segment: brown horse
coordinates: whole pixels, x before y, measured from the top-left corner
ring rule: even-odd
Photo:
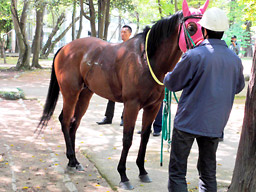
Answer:
[[[151,76],[146,58],[145,49],[145,41],[149,28],[146,28],[143,33],[137,35],[128,41],[118,44],[112,44],[97,38],[91,37],[76,40],[68,44],[59,50],[55,55],[52,68],[51,79],[46,102],[39,126],[42,128],[46,126],[54,111],[60,90],[63,97],[63,108],[59,117],[66,144],[66,155],[69,160],[68,167],[79,170],[84,170],[76,158],[75,151],[75,136],[81,120],[87,109],[91,98],[94,93],[112,101],[124,103],[124,112],[123,147],[120,160],[117,169],[121,177],[120,186],[125,189],[133,189],[126,174],[126,161],[129,149],[131,147],[135,124],[139,110],[143,109],[141,140],[138,156],[136,162],[139,169],[139,176],[142,182],[151,182],[144,167],[144,163],[146,148],[150,134],[151,125],[157,114],[164,96],[164,86],[158,85]],[[182,12],[179,12],[167,18],[160,20],[152,26],[148,39],[147,47],[147,54],[152,68],[157,78],[161,81],[163,81],[165,74],[173,69],[180,58],[182,53],[178,44],[180,26],[183,16]],[[190,30],[198,30],[191,25]]]

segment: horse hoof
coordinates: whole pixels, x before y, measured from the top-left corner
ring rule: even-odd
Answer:
[[[85,171],[84,167],[80,164],[78,164],[74,167],[71,167],[67,165],[66,170],[68,171],[66,172],[73,173],[83,171]]]
[[[148,174],[144,175],[139,175],[140,181],[145,183],[149,183],[152,182],[152,181],[148,175]]]
[[[76,166],[76,170],[79,171],[85,171],[84,166],[83,168],[82,164],[77,164]]]
[[[67,165],[66,167],[66,171],[69,173],[75,173],[76,171],[76,167],[71,167]]]
[[[126,190],[130,190],[134,189],[134,188],[129,181],[125,181],[127,182],[120,182],[119,187],[122,189]]]

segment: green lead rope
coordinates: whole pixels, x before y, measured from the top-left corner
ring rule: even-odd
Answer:
[[[161,147],[160,164],[161,167],[163,164],[163,140],[168,141],[168,148],[170,147],[171,141],[170,135],[171,131],[171,106],[172,92],[165,88],[165,96],[163,102],[163,107],[162,124],[162,130]],[[176,94],[173,92],[174,97],[177,103],[178,103],[178,100]]]

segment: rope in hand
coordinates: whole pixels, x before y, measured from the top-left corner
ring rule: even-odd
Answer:
[[[165,88],[165,96],[163,102],[163,108],[162,125],[162,130],[161,147],[160,162],[160,166],[164,165],[163,164],[163,140],[168,141],[168,149],[169,149],[171,142],[171,136],[170,138],[171,130],[171,106],[172,92]],[[173,92],[174,97],[177,103],[178,103],[178,100],[176,94]]]

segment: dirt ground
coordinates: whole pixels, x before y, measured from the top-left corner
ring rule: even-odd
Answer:
[[[101,177],[99,173],[92,162],[91,162],[78,151],[76,153],[80,162],[85,168],[85,172],[74,173],[66,171],[67,159],[65,155],[65,145],[59,122],[55,119],[51,120],[47,128],[44,133],[37,137],[34,133],[41,115],[43,107],[39,100],[33,98],[43,98],[47,94],[44,92],[39,93],[43,86],[49,86],[49,77],[50,69],[49,70],[39,71],[24,72],[20,73],[13,71],[0,71],[0,87],[19,87],[21,86],[31,92],[29,100],[5,100],[0,98],[0,161],[0,191],[52,191],[56,192],[61,191],[98,191],[103,192],[112,191],[105,179]]]

